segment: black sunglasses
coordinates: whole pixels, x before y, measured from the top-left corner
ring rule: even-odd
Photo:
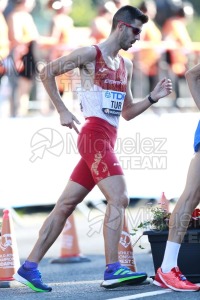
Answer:
[[[128,27],[132,28],[133,34],[135,35],[139,35],[140,34],[142,30],[139,28],[133,26],[120,20],[119,23],[123,24]]]

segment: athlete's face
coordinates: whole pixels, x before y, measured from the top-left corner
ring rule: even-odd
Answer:
[[[127,50],[132,47],[132,46],[136,41],[140,39],[140,35],[142,28],[143,25],[141,21],[137,20],[136,20],[131,23],[132,24],[127,24],[123,22],[122,22],[118,25],[123,26],[124,26],[123,31],[121,37],[120,45],[123,50]]]

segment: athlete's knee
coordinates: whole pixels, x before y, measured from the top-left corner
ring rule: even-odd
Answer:
[[[123,194],[121,197],[121,203],[123,207],[123,208],[127,208],[129,204],[130,200],[127,194]]]
[[[125,193],[123,193],[119,195],[114,195],[109,198],[108,201],[109,204],[113,204],[115,206],[125,208],[129,205],[130,198],[129,200],[127,193],[123,192]]]

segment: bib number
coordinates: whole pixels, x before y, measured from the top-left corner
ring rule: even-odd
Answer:
[[[102,111],[106,114],[119,116],[121,113],[123,106],[124,101],[126,94],[125,92],[116,91],[108,90],[103,90],[102,93]]]

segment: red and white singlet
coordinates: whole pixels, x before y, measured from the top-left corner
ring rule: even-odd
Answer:
[[[94,84],[92,88],[88,90],[83,87],[78,90],[78,94],[81,107],[83,114],[85,118],[92,117],[98,117],[105,120],[115,127],[118,127],[119,119],[123,106],[124,101],[126,94],[127,73],[125,67],[124,59],[120,55],[120,61],[119,68],[116,70],[109,68],[104,60],[101,52],[99,48],[95,45],[97,53],[96,58]],[[83,85],[87,85],[86,81]]]

